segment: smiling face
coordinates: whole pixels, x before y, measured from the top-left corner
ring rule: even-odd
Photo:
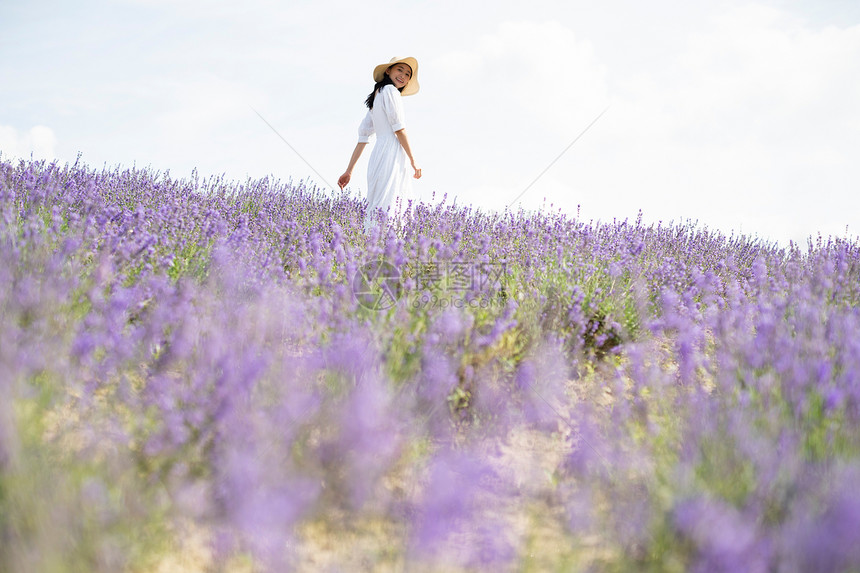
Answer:
[[[388,68],[385,73],[389,76],[397,89],[401,89],[404,88],[412,77],[412,70],[407,64],[401,63],[397,63]]]

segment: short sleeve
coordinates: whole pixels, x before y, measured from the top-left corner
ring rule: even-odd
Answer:
[[[379,95],[381,100],[382,108],[389,122],[393,131],[398,131],[406,127],[405,116],[401,100],[402,96],[393,85],[389,84],[384,86]]]
[[[368,143],[371,139],[375,132],[374,126],[373,124],[371,110],[369,110],[361,123],[358,130],[359,134],[358,143]]]

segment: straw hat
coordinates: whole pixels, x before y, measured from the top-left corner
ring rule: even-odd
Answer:
[[[378,82],[383,79],[385,71],[391,66],[398,63],[403,63],[409,66],[412,71],[412,75],[408,83],[403,89],[401,93],[404,96],[413,95],[419,91],[419,84],[417,79],[418,63],[416,59],[412,57],[398,58],[394,57],[390,62],[381,64],[374,68],[373,77],[374,81]]]

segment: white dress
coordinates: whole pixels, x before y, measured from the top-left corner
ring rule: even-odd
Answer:
[[[368,207],[365,222],[365,229],[370,228],[375,220],[376,210],[388,211],[389,216],[397,217],[407,209],[408,201],[412,199],[411,164],[407,155],[394,132],[406,128],[405,117],[401,100],[401,94],[392,84],[384,85],[375,97],[373,109],[368,111],[359,128],[359,142],[371,142],[374,136],[376,140],[368,164]]]

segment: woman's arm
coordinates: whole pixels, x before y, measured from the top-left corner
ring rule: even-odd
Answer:
[[[422,176],[421,169],[417,165],[412,153],[412,151],[408,139],[405,128],[395,131],[395,134],[410,160],[412,166],[414,170],[414,178],[418,179]]]
[[[342,174],[338,180],[338,185],[342,190],[349,183],[353,169],[361,155],[368,142],[358,142],[349,161],[347,169],[343,175]]]

